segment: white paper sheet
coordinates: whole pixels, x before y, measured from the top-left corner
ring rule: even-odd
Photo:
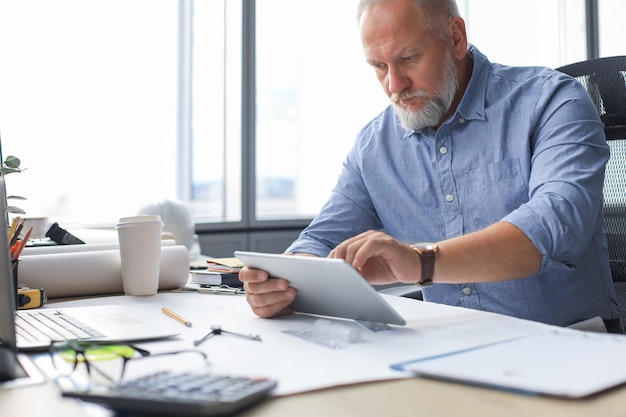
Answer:
[[[583,332],[565,329],[558,329],[543,334],[539,334],[460,353],[452,354],[429,360],[421,360],[397,365],[397,367],[416,374],[528,393],[577,398],[587,396],[626,382],[626,337],[618,335]]]
[[[286,333],[287,330],[308,330],[319,317],[303,315],[294,315],[272,319],[262,319],[253,314],[243,296],[188,293],[162,293],[149,297],[115,297],[93,300],[83,300],[59,305],[87,305],[95,303],[126,304],[141,310],[142,314],[162,316],[162,320],[173,320],[159,311],[166,306],[193,323],[191,329],[181,325],[181,337],[174,340],[151,343],[141,345],[154,352],[159,352],[184,348],[193,348],[193,341],[210,331],[211,325],[221,325],[224,330],[248,334],[257,334],[262,338],[260,342],[226,334],[212,337],[198,347],[208,354],[213,372],[268,376],[279,381],[276,395],[286,395],[340,385],[371,381],[413,377],[410,373],[394,371],[389,364],[421,357],[429,357],[543,331],[546,326],[507,317],[391,296],[384,297],[408,322],[407,326],[393,328],[394,330],[375,333],[351,321],[340,321],[343,325],[354,326],[362,334],[362,342],[346,343],[339,349],[330,348]]]

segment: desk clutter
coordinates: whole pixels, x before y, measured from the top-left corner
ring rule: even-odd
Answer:
[[[48,298],[109,294],[123,293],[120,252],[118,243],[96,243],[90,244],[26,247],[19,258],[18,283],[27,285],[31,288],[44,288]],[[185,246],[175,244],[174,240],[162,240],[159,279],[159,290],[165,290],[178,288],[187,282],[189,271],[189,255]]]
[[[45,291],[42,289],[31,288],[24,285],[19,285],[17,280],[19,260],[33,233],[34,227],[30,225],[24,235],[21,235],[26,223],[26,219],[21,219],[18,215],[12,219],[7,235],[12,274],[14,287],[17,293],[16,297],[16,305],[18,309],[28,309],[42,307],[47,297]]]
[[[191,269],[190,282],[201,286],[225,286],[238,288],[242,287],[242,283],[238,278],[239,273],[243,265],[236,257],[229,258],[208,258],[206,265]]]
[[[25,220],[20,220],[20,216],[16,216],[12,221],[8,231],[8,243],[10,256],[12,264],[12,268],[14,268],[29,240],[33,231],[32,227],[28,228],[24,235],[21,235],[25,225]]]
[[[326,392],[324,388],[341,387],[363,387],[359,394],[381,389],[394,400],[393,393],[381,386],[361,383],[414,378],[419,375],[485,386],[484,381],[465,381],[467,374],[481,376],[524,377],[519,373],[498,374],[500,370],[523,371],[524,364],[530,364],[530,380],[540,381],[524,389],[525,393],[538,393],[555,383],[554,375],[567,375],[566,381],[557,382],[568,396],[586,394],[622,384],[626,378],[626,365],[621,359],[626,344],[624,336],[597,334],[560,328],[510,317],[385,295],[386,300],[407,320],[407,326],[391,326],[388,330],[374,331],[350,321],[327,318],[320,322],[318,317],[298,313],[266,321],[253,315],[243,296],[227,296],[187,292],[165,292],[149,297],[120,296],[83,299],[55,304],[53,308],[110,306],[115,305],[129,309],[157,327],[172,324],[178,336],[157,341],[136,342],[132,345],[150,351],[153,357],[172,351],[200,351],[206,354],[209,374],[263,377],[278,384],[268,395],[278,397],[307,392]],[[513,394],[507,384],[488,384],[506,391],[492,394],[487,390],[469,389],[465,398],[471,403],[475,396],[504,406],[495,408],[501,412],[510,404],[523,406],[523,415],[620,415],[626,388],[611,391],[604,397],[573,401],[559,399],[525,401],[523,395]],[[392,387],[411,387],[403,392],[409,397],[398,406],[413,408],[415,389],[440,390],[446,395],[458,395],[463,391],[451,384],[435,384],[424,381],[413,385],[390,383]],[[257,415],[298,415],[297,411],[281,414],[281,399],[263,406]],[[41,372],[53,378],[48,355],[38,354],[31,357]],[[62,398],[58,390],[52,389],[44,401],[49,408],[74,402]],[[188,326],[162,312],[163,305],[193,325]],[[216,330],[218,324],[220,335],[196,346],[193,342]],[[608,402],[617,407],[611,414],[596,404]],[[334,415],[387,415],[368,413],[361,406],[359,414],[340,412]],[[88,410],[81,405],[75,413],[63,414],[69,416],[87,415]],[[549,414],[536,413],[540,401],[547,407]],[[311,332],[312,338],[294,337],[294,332]],[[511,410],[496,414],[480,409],[476,415],[502,415]],[[230,334],[259,335],[260,340]],[[155,370],[180,368],[160,364]],[[441,373],[450,369],[453,374],[445,376]],[[19,398],[17,389],[10,399]],[[582,412],[567,413],[580,407]],[[392,411],[391,415],[410,415]],[[595,365],[600,372],[590,371]],[[434,401],[446,401],[442,396]],[[168,415],[183,415],[182,411]],[[445,412],[440,415],[459,415]],[[606,373],[607,363],[612,369]],[[319,415],[333,415],[322,411]]]
[[[207,354],[211,373],[262,376],[279,382],[272,395],[281,396],[364,382],[413,378],[417,376],[448,380],[535,395],[545,395],[564,398],[581,398],[626,383],[626,363],[620,360],[626,347],[626,337],[567,329],[494,314],[391,296],[384,297],[407,321],[406,326],[388,326],[382,330],[373,330],[355,321],[304,314],[295,314],[269,320],[258,318],[250,310],[244,296],[228,296],[187,292],[169,292],[138,300],[132,297],[114,297],[61,303],[61,306],[86,306],[96,303],[123,304],[133,308],[147,319],[174,325],[180,336],[164,341],[141,343],[141,347],[155,352],[172,350],[199,349]],[[163,313],[162,306],[169,308],[194,326],[187,326]]]

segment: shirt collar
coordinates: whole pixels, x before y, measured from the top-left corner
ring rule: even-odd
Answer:
[[[468,120],[485,120],[485,108],[487,84],[489,73],[490,63],[484,54],[482,54],[475,46],[470,45],[467,52],[473,57],[473,68],[472,75],[462,99],[455,113]]]

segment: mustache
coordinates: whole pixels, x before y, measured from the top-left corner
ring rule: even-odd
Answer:
[[[390,99],[393,103],[398,104],[400,100],[409,99],[417,97],[428,97],[428,93],[426,91],[422,90],[417,90],[415,91],[404,91],[400,93],[393,93],[390,97]]]

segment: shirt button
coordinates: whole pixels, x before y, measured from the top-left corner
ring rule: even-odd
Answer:
[[[461,117],[460,119],[459,117],[459,123],[464,124],[466,120],[467,119],[465,119]]]
[[[441,154],[446,154],[448,151],[447,147],[443,146],[439,149],[439,150]]]
[[[454,201],[454,196],[451,194],[449,194],[445,196],[445,198],[447,202],[451,202]]]
[[[464,295],[470,295],[472,291],[471,288],[468,287],[464,287],[462,291]]]

